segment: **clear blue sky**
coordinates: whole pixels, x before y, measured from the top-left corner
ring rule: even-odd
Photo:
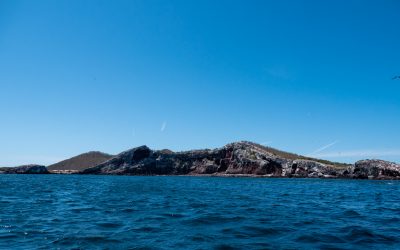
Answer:
[[[115,153],[144,144],[156,149],[169,148],[175,150],[218,147],[233,141],[250,140],[293,152],[316,156],[331,160],[350,162],[363,158],[380,158],[400,162],[400,80],[390,80],[393,76],[400,75],[400,2],[396,0],[372,1],[155,1],[148,0],[138,1],[14,1],[0,0],[0,165],[10,166],[26,163],[49,164],[80,153],[93,150]]]

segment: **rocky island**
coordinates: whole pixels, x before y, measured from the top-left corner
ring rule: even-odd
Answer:
[[[7,174],[27,174],[70,173],[100,175],[183,175],[206,176],[223,176],[278,177],[301,178],[341,178],[364,179],[400,179],[400,164],[379,160],[362,160],[352,164],[347,164],[312,158],[282,151],[250,142],[244,141],[228,144],[222,148],[175,152],[168,150],[152,150],[146,146],[142,146],[131,149],[114,156],[98,152],[91,152],[80,155],[50,166],[29,165],[11,168],[0,168],[0,173]]]
[[[4,167],[0,168],[0,174],[49,174],[49,172],[46,167],[42,165],[32,164],[30,165],[26,165],[15,167]]]
[[[345,164],[316,159],[281,151],[250,142],[238,142],[229,144],[221,148],[209,150],[197,150],[182,152],[173,152],[169,150],[152,150],[145,146],[138,147],[121,153],[113,158],[94,167],[88,168],[80,172],[82,174],[101,174],[124,175],[199,175],[224,176],[281,177],[316,178],[345,178],[368,179],[400,179],[400,165],[380,160],[365,160],[359,161],[354,164]]]
[[[52,173],[58,173],[63,174],[76,173],[82,170],[92,167],[96,166],[114,157],[115,156],[104,153],[96,151],[91,151],[62,161],[51,165],[46,168]]]

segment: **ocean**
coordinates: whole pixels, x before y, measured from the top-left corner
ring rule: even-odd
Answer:
[[[372,249],[400,249],[400,182],[396,181],[258,178],[191,177],[187,176],[97,176],[75,175],[0,175],[0,249]]]

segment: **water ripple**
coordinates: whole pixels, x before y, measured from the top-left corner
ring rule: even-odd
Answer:
[[[349,180],[226,178],[188,177],[85,176],[57,175],[31,176],[27,175],[0,175],[0,249],[80,249],[84,248],[97,249],[290,249],[362,249],[369,248],[400,249],[400,182],[387,181]]]

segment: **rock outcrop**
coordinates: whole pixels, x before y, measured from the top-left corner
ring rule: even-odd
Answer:
[[[182,152],[174,152],[166,150],[158,151],[154,151],[145,146],[143,146],[126,151],[107,161],[95,167],[83,170],[81,174],[105,174],[128,175],[205,175],[228,176],[239,176],[248,175],[255,176],[278,177],[344,177],[349,166],[344,164],[337,164],[287,153],[248,142],[238,142],[229,144],[221,148],[210,150],[198,150]]]
[[[137,147],[119,154],[113,157],[101,153],[100,158],[104,156],[109,159],[95,166],[81,170],[78,174],[130,175],[199,175],[222,176],[249,176],[272,177],[311,178],[341,178],[364,179],[400,179],[400,165],[395,163],[381,160],[365,160],[359,161],[352,165],[326,161],[280,151],[276,149],[249,142],[239,142],[228,144],[221,148],[175,152],[166,149],[162,150],[152,150],[146,146]],[[45,166],[37,165],[26,165],[12,168],[0,168],[0,174],[49,174],[48,170]],[[90,158],[86,153],[77,157],[62,162],[57,166],[72,166],[74,162],[89,158],[97,161],[99,157]],[[51,173],[75,173],[79,170],[70,170],[52,170]],[[92,154],[97,152],[89,152]]]
[[[327,165],[316,161],[306,160],[296,160],[292,162],[291,167],[291,175],[295,177],[323,177],[327,178],[340,177],[344,177],[343,173],[345,170],[345,168],[335,168],[334,165]]]
[[[49,174],[49,173],[46,167],[41,165],[37,165],[31,164],[33,165],[26,165],[15,167],[1,168],[0,170],[0,174]]]
[[[362,160],[355,163],[352,171],[351,172],[354,178],[363,179],[400,179],[400,165],[394,163],[381,160],[375,160]]]
[[[202,175],[225,176],[252,176],[277,177],[322,178],[389,179],[400,179],[400,165],[393,163],[380,160],[365,160],[357,162],[353,165],[337,163],[302,156],[281,151],[249,142],[238,142],[229,144],[221,148],[213,149],[197,150],[182,152],[173,152],[169,150],[154,151],[145,146],[143,146],[126,151],[107,161],[94,167],[82,171],[81,174],[103,174],[126,175]]]

